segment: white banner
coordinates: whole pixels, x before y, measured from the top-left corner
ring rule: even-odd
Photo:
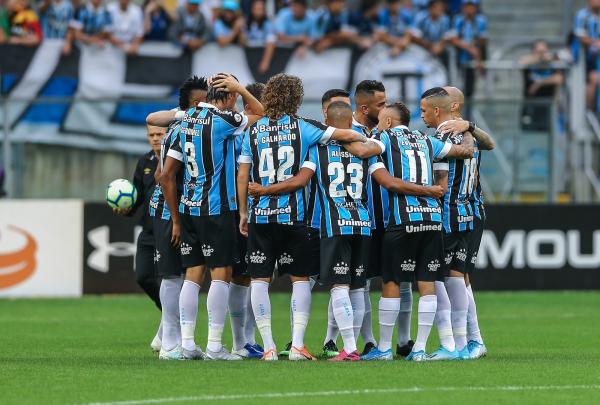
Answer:
[[[78,297],[82,295],[82,273],[83,202],[72,200],[8,200],[0,202],[0,297]]]

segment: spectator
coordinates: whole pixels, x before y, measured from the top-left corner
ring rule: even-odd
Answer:
[[[597,89],[600,82],[600,73],[599,75],[600,66],[600,0],[589,0],[587,7],[578,11],[575,21],[575,34],[585,48],[587,81],[586,98],[588,108],[596,110],[595,102]]]
[[[420,13],[427,10],[429,7],[430,0],[412,0],[413,17]]]
[[[410,8],[406,7],[405,1],[401,0],[387,0],[386,5],[380,10],[378,20],[378,27],[375,38],[391,47],[391,52],[392,56],[397,56],[409,46],[411,39],[410,29],[412,28],[413,20]]]
[[[445,13],[445,2],[442,0],[430,0],[428,4],[428,9],[419,13],[416,17],[413,32],[413,41],[429,51],[433,56],[440,57],[446,62],[445,51],[446,40],[450,27],[450,19]]]
[[[174,33],[175,39],[179,42],[186,48],[192,51],[196,50],[203,46],[209,39],[209,29],[204,16],[199,7],[200,0],[188,0],[186,4],[177,10],[177,18],[174,27]]]
[[[102,4],[104,0],[91,0],[88,4],[80,9],[78,18],[72,24],[75,34],[75,39],[87,45],[93,45],[102,48],[105,46],[105,42],[110,39],[111,16],[106,7]]]
[[[221,6],[221,0],[202,0],[200,3],[200,8],[209,27],[213,24],[217,17]]]
[[[463,0],[461,14],[457,15],[454,20],[452,29],[448,36],[451,43],[458,48],[458,62],[463,71],[464,79],[464,94],[468,99],[474,94],[476,77],[473,63],[478,70],[483,70],[482,62],[484,58],[487,30],[487,19],[483,15],[479,13],[479,0]]]
[[[214,24],[214,35],[217,43],[221,46],[226,46],[237,43],[243,45],[245,41],[244,36],[244,19],[240,13],[239,4],[234,0],[223,0],[219,15]]]
[[[524,95],[527,100],[533,100],[541,98],[548,98],[553,97],[558,86],[562,84],[564,80],[563,73],[553,67],[552,63],[561,60],[558,56],[550,51],[546,42],[542,40],[538,40],[533,45],[531,53],[522,57],[519,62],[524,68],[525,82]],[[545,131],[550,128],[550,106],[534,103],[525,103],[523,110],[522,118],[523,128],[530,130]]]
[[[3,1],[1,6],[0,4],[0,44],[5,42],[8,41],[10,30],[9,18],[7,9],[4,5]]]
[[[301,52],[312,45],[313,41],[312,34],[314,23],[314,15],[311,10],[307,10],[307,0],[292,0],[289,7],[281,9],[277,15],[276,22],[276,30],[279,42],[285,44],[296,45],[303,48]]]
[[[276,39],[274,25],[267,17],[266,13],[264,0],[253,0],[250,15],[248,19],[245,36],[247,45],[264,47],[263,55],[260,63],[258,67],[258,72],[263,75],[268,71],[275,51],[275,43]]]
[[[38,8],[40,14],[44,38],[49,39],[64,39],[63,54],[69,54],[71,50],[73,38],[73,33],[70,24],[74,17],[74,8],[69,0],[42,0]]]
[[[37,14],[30,8],[27,0],[13,0],[10,5],[9,9],[10,13],[9,23],[10,27],[10,32],[9,43],[13,44],[34,46],[40,44],[42,37],[42,31]]]
[[[380,9],[378,0],[363,0],[360,9],[352,13],[350,17],[350,24],[356,28],[358,34],[363,37],[372,38],[378,25],[379,17],[379,11]]]
[[[339,45],[350,44],[358,45],[362,47],[368,46],[368,44],[362,42],[355,29],[350,26],[349,13],[346,8],[346,0],[326,0],[326,9],[321,11],[320,15],[316,19],[314,36],[319,38],[315,46],[316,52],[321,52],[333,46]]]
[[[163,41],[168,40],[168,31],[173,22],[173,18],[165,8],[162,3],[162,0],[146,0],[144,7],[144,39],[148,40]]]
[[[122,49],[129,54],[136,54],[142,41],[144,33],[144,20],[143,13],[140,7],[135,4],[131,3],[131,0],[118,0],[108,5],[107,8],[111,16],[110,40],[113,45]]]

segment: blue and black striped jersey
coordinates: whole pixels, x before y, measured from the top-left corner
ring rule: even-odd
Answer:
[[[473,212],[476,217],[481,220],[486,220],[486,215],[484,205],[484,196],[482,190],[480,179],[480,168],[482,156],[482,152],[480,150],[477,157],[477,165],[475,175],[475,185],[474,190],[470,198],[471,203],[473,208]]]
[[[446,144],[432,137],[423,134],[417,131],[411,131],[405,126],[400,126],[381,132],[380,140],[385,146],[386,150],[380,159],[379,167],[385,167],[391,175],[410,183],[426,186],[431,186],[433,182],[433,162],[445,157],[451,148],[451,144]],[[394,227],[405,226],[407,230],[419,230],[415,226],[425,223],[440,223],[442,219],[442,211],[439,201],[431,197],[402,195],[388,191],[390,214],[388,227]]]
[[[66,0],[63,0],[57,3],[53,1],[43,13],[40,14],[44,38],[49,38],[62,39],[66,36],[69,26],[74,15],[74,9],[72,3]]]
[[[364,235],[369,236],[371,232],[371,220],[367,206],[366,182],[369,176],[369,167],[376,164],[378,158],[361,159],[344,150],[342,146],[333,140],[327,145],[313,146],[309,152],[309,158],[302,166],[315,171],[316,181],[316,194],[321,208],[320,213],[320,232],[321,238],[343,235]]]
[[[383,187],[382,187],[369,176],[367,183],[368,205],[369,210],[372,220],[372,229],[383,229],[387,226],[389,219],[389,200],[388,191]],[[375,129],[370,134],[370,138],[380,140],[380,133]]]
[[[264,186],[284,181],[298,173],[308,154],[309,147],[319,143],[327,143],[335,129],[326,126],[316,121],[294,116],[285,115],[277,120],[264,117],[248,128],[245,135],[239,162],[251,164],[250,174],[251,180]],[[301,189],[292,193],[275,196],[263,196],[257,199],[249,197],[249,223],[285,223],[300,222],[305,220],[306,203],[305,189]]]
[[[235,142],[234,138],[242,133],[248,122],[247,117],[242,113],[220,110],[213,105],[206,103],[200,103],[198,107],[189,109],[180,122],[180,130],[179,143],[174,143],[167,154],[172,157],[183,162],[185,168],[184,175],[183,193],[180,200],[179,212],[194,216],[217,215],[237,209],[235,174]]]
[[[307,203],[306,220],[308,226],[315,229],[320,229],[321,209],[320,202],[317,195],[317,186],[318,180],[315,173],[311,179],[309,183],[306,188],[307,199]]]
[[[473,229],[473,208],[470,202],[474,189],[475,176],[477,171],[477,166],[479,151],[475,147],[475,153],[472,159],[447,159],[435,165],[434,170],[448,170],[448,186],[447,191],[443,199],[443,223],[445,232],[461,232]],[[451,133],[442,133],[437,130],[434,136],[440,141],[459,145],[462,141],[462,134],[455,136],[451,136]]]
[[[157,183],[149,203],[149,213],[151,217],[157,216],[168,221],[171,217],[171,214],[164,197],[161,186]],[[173,146],[174,144],[179,142],[180,130],[179,122],[177,121],[171,124],[162,140],[161,144],[160,159],[159,163],[162,172],[169,151]],[[177,198],[181,197],[183,185],[183,168],[181,168],[176,177],[177,193]]]

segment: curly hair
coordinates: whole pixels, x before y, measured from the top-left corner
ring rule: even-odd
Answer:
[[[279,119],[285,115],[295,115],[297,112],[303,100],[304,92],[301,79],[295,76],[283,74],[277,74],[268,81],[264,90],[261,101],[264,107],[264,111],[266,116],[272,119]]]
[[[208,83],[205,77],[192,76],[185,81],[182,85],[179,90],[179,107],[183,110],[187,110],[190,106],[190,95],[193,90],[199,90],[208,91]]]

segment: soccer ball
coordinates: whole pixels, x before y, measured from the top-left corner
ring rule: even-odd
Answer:
[[[106,201],[111,208],[117,208],[124,209],[131,208],[135,204],[137,197],[137,191],[131,182],[125,179],[116,179],[109,184],[106,190]]]

